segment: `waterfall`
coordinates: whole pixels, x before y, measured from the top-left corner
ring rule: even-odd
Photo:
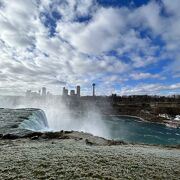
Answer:
[[[44,111],[40,110],[33,112],[31,116],[29,116],[29,118],[24,120],[19,126],[19,128],[23,129],[27,129],[35,131],[44,131],[48,130],[49,126],[48,127],[48,122],[45,114]]]

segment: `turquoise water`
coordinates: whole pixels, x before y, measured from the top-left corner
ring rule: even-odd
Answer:
[[[109,116],[105,118],[105,122],[109,130],[109,134],[111,138],[111,139],[118,140],[123,140],[127,142],[135,143],[156,144],[171,145],[175,145],[180,144],[180,129],[166,127],[166,126],[154,123],[143,122],[138,119],[130,117],[118,116]]]

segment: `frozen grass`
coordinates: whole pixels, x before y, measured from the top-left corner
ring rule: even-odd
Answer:
[[[179,179],[180,175],[180,149],[171,149],[152,146],[135,145],[107,146],[87,146],[84,141],[66,140],[42,140],[44,139],[38,140],[19,139],[15,140],[0,140],[0,179],[67,179]]]

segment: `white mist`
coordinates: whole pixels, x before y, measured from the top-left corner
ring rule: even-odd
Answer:
[[[98,110],[96,106],[96,108],[92,106],[90,107],[82,113],[76,113],[67,107],[64,102],[61,98],[57,99],[50,98],[42,99],[30,99],[23,98],[16,100],[15,103],[13,101],[4,99],[0,102],[0,107],[11,108],[37,108],[42,109],[45,113],[48,121],[49,129],[53,131],[68,130],[81,131],[93,134],[94,135],[109,138],[109,134],[108,129],[105,124],[102,117],[101,113]]]

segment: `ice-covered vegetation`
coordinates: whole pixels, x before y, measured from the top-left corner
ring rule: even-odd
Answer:
[[[3,179],[134,179],[179,179],[180,175],[180,150],[176,149],[170,149],[151,146],[140,146],[138,145],[134,146],[130,145],[114,146],[88,146],[80,140],[81,141],[69,140],[34,140],[20,139],[22,140],[6,141],[0,141],[0,145],[1,149],[0,154],[1,163],[0,170],[0,177]]]

